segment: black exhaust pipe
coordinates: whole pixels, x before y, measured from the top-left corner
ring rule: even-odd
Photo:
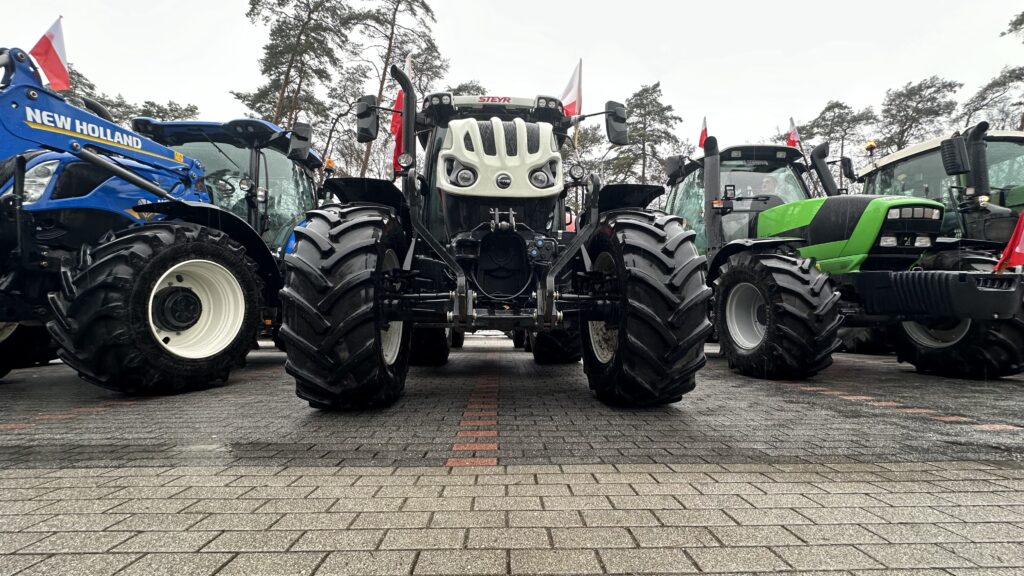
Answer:
[[[827,163],[827,158],[830,150],[828,142],[823,142],[815,147],[811,152],[810,157],[810,161],[813,169],[817,175],[820,182],[827,196],[835,196],[839,195],[838,187]]]

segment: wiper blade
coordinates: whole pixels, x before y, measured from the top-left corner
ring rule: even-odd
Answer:
[[[245,174],[241,167],[215,142],[210,138],[208,134],[203,133],[204,138],[223,156],[236,168],[239,174],[243,175]]]

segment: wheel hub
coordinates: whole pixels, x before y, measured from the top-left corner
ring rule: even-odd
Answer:
[[[971,319],[964,319],[958,322],[951,322],[932,324],[927,324],[911,321],[903,322],[902,326],[906,335],[915,343],[926,348],[945,348],[950,347],[961,341],[971,328]]]
[[[744,282],[738,284],[729,291],[726,302],[726,326],[732,341],[740,348],[746,350],[752,350],[758,347],[765,338],[768,322],[768,314],[767,303],[761,292],[752,283]]]
[[[0,325],[0,342],[4,341],[12,335],[16,329],[19,323],[13,322],[2,322]]]
[[[618,351],[619,339],[619,328],[605,321],[589,321],[587,325],[592,351],[596,359],[602,364],[610,364]],[[610,274],[615,273],[615,263],[611,253],[603,252],[596,259],[593,266],[594,271]]]
[[[163,328],[170,331],[184,331],[198,323],[203,311],[202,302],[192,289],[180,286],[175,286],[160,290],[154,297],[154,320]]]

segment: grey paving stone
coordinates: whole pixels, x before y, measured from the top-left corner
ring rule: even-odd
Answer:
[[[118,573],[118,576],[209,576],[215,573],[232,559],[233,554],[216,554],[208,553],[200,554],[178,553],[153,553],[148,554]]]
[[[747,548],[703,548],[687,549],[688,553],[694,560],[701,571],[708,572],[752,572],[786,570],[788,565],[766,547],[749,547]]]
[[[777,546],[772,549],[796,570],[842,570],[883,568],[883,566],[853,546],[841,545],[826,545],[822,546]]]
[[[542,510],[541,497],[496,497],[482,496],[474,499],[474,510],[484,511],[491,510]]]
[[[544,510],[588,510],[611,509],[612,506],[608,498],[604,496],[573,496],[569,497],[542,497],[543,503]]]
[[[63,532],[54,534],[33,544],[21,550],[25,553],[35,554],[100,553],[107,551],[128,539],[133,535],[129,532],[107,532],[85,535],[79,532]]]
[[[308,530],[291,546],[290,551],[324,551],[347,550],[372,550],[377,549],[385,534],[385,530]]]
[[[110,550],[114,552],[194,552],[199,550],[218,535],[214,532],[143,532],[132,537]]]
[[[725,546],[777,546],[802,544],[801,540],[781,526],[717,526],[709,529]]]
[[[1024,570],[1024,544],[1014,543],[957,543],[944,545],[947,549],[979,566],[986,567],[1015,567]]]
[[[435,575],[502,574],[506,573],[507,552],[500,550],[448,550],[442,551],[428,550],[420,553],[413,574]]]
[[[359,514],[350,527],[354,529],[381,528],[422,528],[427,527],[430,519],[430,513],[426,512],[365,512]]]
[[[31,567],[18,573],[19,576],[47,576],[64,575],[87,576],[110,576],[141,556],[137,554],[62,554],[52,556],[40,562],[31,565]]]
[[[310,513],[325,512],[334,504],[335,500],[331,499],[271,499],[262,503],[256,511],[260,513]]]
[[[281,518],[282,514],[211,514],[189,528],[192,530],[214,530],[218,531],[233,530],[265,530]]]
[[[713,546],[718,546],[719,542],[708,528],[698,527],[632,527],[630,530],[640,547],[671,548]]]
[[[249,576],[255,574],[263,574],[279,576],[306,576],[312,574],[324,557],[323,553],[303,552],[273,553],[256,553],[240,553],[232,559],[224,568],[217,572],[218,576]]]
[[[410,574],[417,553],[410,551],[340,551],[330,553],[316,572],[316,576],[388,576],[396,574]]]
[[[667,510],[663,511],[654,511],[660,522],[668,526],[713,526],[736,525],[735,521],[720,510]]]
[[[640,574],[653,573],[672,574],[696,572],[696,568],[683,550],[671,549],[656,550],[652,549],[636,549],[632,550],[601,550],[600,555],[607,571],[612,574]]]
[[[948,523],[939,525],[945,529],[964,537],[970,541],[977,542],[1024,542],[1024,527],[1006,523]]]
[[[51,517],[38,523],[34,523],[29,527],[23,530],[48,532],[61,531],[99,531],[104,530],[129,517],[125,514],[64,514]]]
[[[971,567],[972,563],[935,544],[896,544],[878,545],[870,544],[859,546],[860,549],[888,568],[944,568]]]
[[[47,556],[43,555],[8,555],[6,556],[0,556],[0,576],[10,576],[44,560]]]
[[[921,544],[955,542],[966,542],[968,539],[951,531],[942,528],[937,525],[918,523],[916,524],[878,524],[868,525],[867,528],[891,543],[910,544]]]
[[[467,511],[472,509],[473,499],[468,497],[450,497],[446,498],[407,498],[401,508],[401,511],[452,511],[456,510]]]
[[[550,542],[547,531],[542,528],[528,528],[517,527],[513,528],[473,528],[469,530],[467,548],[498,549],[516,549],[549,548]]]
[[[271,530],[305,530],[328,529],[340,529],[349,526],[356,517],[355,513],[289,513],[283,515],[278,521],[271,526]]]
[[[0,532],[0,555],[10,554],[44,538],[48,537],[49,533],[14,533]]]
[[[603,572],[595,551],[590,550],[514,550],[510,552],[511,572],[515,574],[597,574]]]
[[[885,520],[863,509],[857,508],[803,508],[798,510],[800,514],[806,517],[816,524],[862,524],[885,523]]]
[[[847,524],[835,524],[833,525],[794,525],[785,527],[805,542],[812,545],[829,544],[864,544],[868,543],[885,544],[885,540],[876,534],[859,525]]]
[[[552,528],[551,533],[555,548],[584,548],[588,549],[609,548],[634,548],[636,543],[628,530],[624,528]],[[533,546],[537,548],[542,548],[547,546]]]
[[[431,520],[430,527],[447,528],[499,527],[506,526],[506,513],[502,511],[441,511],[433,513]],[[518,512],[511,512],[510,515],[517,514],[527,514]]]
[[[732,509],[726,510],[726,513],[738,523],[742,525],[789,525],[805,523],[811,523],[811,521],[796,511],[788,509],[776,508],[768,509]]]
[[[203,551],[224,552],[277,552],[287,550],[302,534],[298,531],[267,531],[263,532],[249,531],[226,531],[219,535],[203,548]]]
[[[465,529],[456,529],[424,528],[422,529],[394,529],[388,530],[383,541],[380,546],[381,549],[408,550],[447,549],[462,549],[466,533]]]
[[[112,530],[145,531],[166,531],[185,530],[199,523],[205,516],[201,514],[135,514],[108,528]]]
[[[583,526],[583,521],[580,511],[572,510],[562,510],[558,511],[512,511],[508,513],[508,525],[511,527],[562,527]]]

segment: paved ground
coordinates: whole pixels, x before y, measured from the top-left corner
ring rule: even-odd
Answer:
[[[605,408],[588,394],[581,366],[540,368],[503,338],[472,338],[444,369],[413,369],[406,397],[391,409],[375,412],[330,414],[313,411],[295,397],[279,352],[257,352],[227,387],[174,397],[130,400],[90,387],[61,365],[13,373],[0,383],[0,574],[443,574],[756,573],[778,571],[837,574],[1024,575],[1024,378],[982,383],[924,378],[886,358],[841,356],[830,370],[809,382],[764,382],[737,377],[717,358],[701,373],[699,388],[674,406],[646,411]]]

